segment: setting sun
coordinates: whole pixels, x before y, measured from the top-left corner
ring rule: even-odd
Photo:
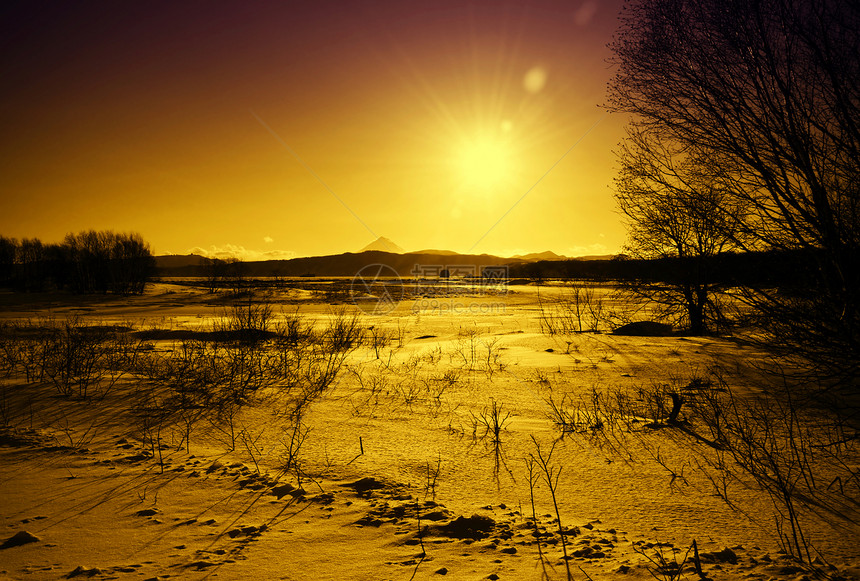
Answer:
[[[496,188],[510,182],[514,176],[513,164],[514,160],[508,144],[503,141],[493,138],[483,137],[478,139],[463,142],[457,152],[455,160],[459,180],[463,186],[471,189],[484,190],[491,188]]]

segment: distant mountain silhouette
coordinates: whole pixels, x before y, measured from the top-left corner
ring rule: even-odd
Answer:
[[[673,281],[690,266],[683,259],[667,258],[644,260],[615,255],[595,255],[559,260],[529,260],[488,255],[463,255],[445,251],[441,254],[431,252],[400,254],[375,251],[324,256],[242,263],[242,275],[249,277],[353,277],[365,267],[371,267],[370,274],[390,272],[380,272],[379,265],[387,266],[404,278],[434,278],[443,267],[456,276],[480,276],[484,267],[507,266],[509,279],[566,279]],[[713,280],[743,285],[772,285],[789,284],[796,288],[805,288],[818,260],[813,253],[806,251],[770,251],[738,254],[723,253],[708,259],[708,268]],[[165,277],[205,277],[209,275],[208,259],[195,255],[163,255],[156,257],[156,274]]]
[[[353,276],[365,266],[380,264],[390,267],[402,277],[433,277],[435,272],[443,268],[464,274],[472,273],[480,277],[482,267],[495,266],[508,266],[512,272],[530,264],[564,263],[571,260],[549,251],[508,258],[485,254],[478,255],[462,254],[445,250],[427,250],[407,253],[388,239],[380,238],[371,245],[376,245],[381,239],[399,251],[367,250],[363,252],[279,260],[245,262],[243,270],[246,276],[283,276],[287,277],[308,276]],[[155,257],[159,276],[207,276],[208,258],[193,255],[167,255]],[[575,261],[595,261],[612,259],[613,255],[578,257]]]
[[[426,250],[415,251],[409,252],[405,254],[424,254],[433,255],[450,256],[460,254],[453,251],[446,250],[432,249],[424,249]]]
[[[540,253],[531,253],[523,255],[515,255],[511,258],[526,260],[527,261],[550,260],[563,260],[567,258],[567,257],[559,255],[551,251],[545,251]]]
[[[359,252],[373,251],[377,251],[401,254],[405,253],[404,249],[399,246],[387,237],[379,237],[378,239],[359,250]]]
[[[608,260],[612,260],[619,257],[621,255],[611,254],[607,254],[603,255],[589,255],[579,256],[575,257],[575,260],[582,261],[593,261]]]
[[[471,274],[480,276],[482,267],[519,264],[524,261],[488,255],[434,254],[404,254],[376,251],[367,251],[359,253],[346,253],[335,255],[278,260],[244,262],[243,273],[250,277],[273,276],[295,277],[302,276],[353,276],[366,266],[377,265],[384,265],[392,269],[401,277],[436,277],[441,269],[447,269],[467,276]],[[204,259],[197,257],[201,260],[196,265],[192,259],[185,264],[173,263],[177,266],[164,266],[165,262],[158,263],[158,275],[163,276],[207,276],[207,271]]]
[[[157,269],[168,268],[198,267],[207,264],[208,260],[204,257],[193,254],[187,255],[162,255],[156,257],[156,265]]]

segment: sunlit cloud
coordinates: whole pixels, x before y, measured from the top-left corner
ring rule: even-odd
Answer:
[[[264,242],[268,244],[274,242],[274,239],[269,236],[265,236],[263,239]]]
[[[199,247],[195,247],[187,251],[188,254],[193,254],[210,258],[216,258],[221,260],[234,259],[245,261],[286,260],[298,257],[297,253],[290,250],[273,250],[263,251],[248,249],[240,245],[227,244],[223,246],[211,246],[207,249]]]

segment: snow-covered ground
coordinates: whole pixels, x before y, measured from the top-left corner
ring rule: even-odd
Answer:
[[[668,562],[682,561],[695,539],[705,573],[711,578],[794,579],[807,574],[778,551],[771,500],[757,489],[732,488],[730,508],[691,463],[691,451],[669,439],[625,438],[623,450],[600,446],[585,434],[563,433],[552,419],[550,401],[587,399],[594,390],[634,390],[639,386],[686,381],[718,364],[735,394],[754,393],[762,384],[757,365],[766,356],[734,338],[628,337],[599,333],[551,336],[541,332],[540,304],[554,289],[522,286],[489,295],[456,288],[443,297],[409,299],[383,315],[362,315],[361,326],[386,339],[351,350],[334,382],[303,410],[298,472],[283,470],[293,431],[276,404],[278,394],[262,395],[235,419],[243,435],[231,451],[222,431],[201,424],[186,449],[179,430],[164,429],[160,461],[144,443],[128,402],[142,378],[125,378],[101,402],[60,398],[50,385],[24,385],[19,376],[3,380],[7,427],[0,445],[0,544],[0,579],[106,578],[342,579],[483,578],[519,579],[566,578],[565,551],[573,578],[651,578],[661,554]],[[6,321],[75,314],[98,324],[120,324],[138,329],[207,330],[221,313],[220,298],[192,289],[159,284],[140,298],[67,301],[62,297],[30,304],[4,295],[1,317]],[[807,528],[813,542],[845,575],[860,565],[858,529],[835,530],[813,516]],[[276,316],[299,314],[320,329],[338,309],[304,290],[273,295]],[[546,482],[537,471],[529,487],[528,460],[550,452],[558,514]],[[172,340],[154,341],[156,353],[175,347]],[[531,521],[533,497],[538,521],[537,535]],[[697,578],[687,562],[684,577]]]

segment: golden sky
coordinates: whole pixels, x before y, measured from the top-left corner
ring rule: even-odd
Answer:
[[[615,253],[623,241],[624,230],[612,198],[613,152],[623,134],[623,120],[600,109],[609,77],[608,48],[622,1],[495,1],[398,0],[371,2],[32,2],[0,10],[4,35],[0,42],[0,235],[56,242],[69,232],[92,228],[141,232],[156,254],[235,250],[246,258],[303,256],[355,251],[382,235],[409,251],[430,248],[503,255],[550,250],[567,255]]]

